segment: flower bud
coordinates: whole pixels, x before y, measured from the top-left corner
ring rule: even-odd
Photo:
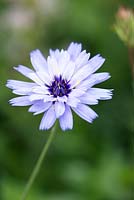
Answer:
[[[116,20],[114,25],[114,29],[117,34],[122,41],[129,47],[134,47],[134,13],[133,9],[126,8],[122,6],[121,6],[117,12],[116,16]]]

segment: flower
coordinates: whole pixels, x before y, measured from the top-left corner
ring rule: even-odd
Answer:
[[[77,43],[72,42],[66,50],[50,50],[50,54],[47,59],[46,59],[38,49],[31,52],[30,55],[30,59],[34,70],[28,68],[24,66],[20,65],[13,68],[34,82],[28,82],[16,80],[8,80],[6,86],[11,89],[12,89],[14,93],[21,96],[12,99],[8,102],[13,106],[30,106],[28,111],[32,112],[36,115],[44,112],[40,125],[39,130],[46,130],[52,127],[57,119],[59,119],[60,126],[62,130],[73,129],[73,121],[72,110],[83,119],[90,123],[98,116],[88,105],[93,105],[98,104],[98,100],[107,100],[112,98],[112,90],[107,89],[95,88],[93,86],[106,80],[110,78],[110,76],[108,72],[95,73],[101,66],[104,62],[106,60],[99,55],[94,56],[93,58],[89,59],[91,53],[86,53],[85,49],[82,52],[82,45]]]

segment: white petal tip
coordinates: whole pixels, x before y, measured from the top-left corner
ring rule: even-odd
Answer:
[[[36,54],[40,53],[40,50],[38,49],[34,49],[36,50],[32,50],[30,53],[30,57],[34,56],[35,54],[36,52]]]
[[[71,128],[64,128],[66,129],[62,128],[62,131],[71,131],[73,127]]]
[[[40,126],[39,129],[39,130],[44,131],[46,131],[50,129],[50,128]]]

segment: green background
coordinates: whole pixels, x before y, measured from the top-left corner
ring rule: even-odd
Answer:
[[[22,76],[13,70],[13,66],[20,64],[31,67],[29,56],[29,52],[38,48],[47,56],[50,48],[66,48],[71,41],[77,42],[83,44],[83,48],[93,56],[99,53],[107,59],[100,71],[110,72],[112,77],[107,81],[99,85],[99,87],[106,88],[113,88],[114,92],[113,99],[108,101],[102,101],[97,105],[91,107],[100,115],[93,124],[89,124],[75,115],[74,116],[74,126],[72,131],[63,132],[58,128],[57,133],[37,178],[29,194],[28,200],[134,200],[134,146],[133,142],[134,134],[134,100],[132,96],[131,79],[131,72],[128,57],[128,50],[113,31],[113,25],[115,22],[115,15],[120,5],[125,5],[129,7],[134,7],[133,0],[58,0],[0,0],[0,200],[18,200],[20,197],[28,178],[42,148],[49,134],[49,131],[43,132],[38,130],[39,125],[42,115],[34,116],[27,112],[28,107],[13,107],[8,104],[8,100],[16,96],[5,86],[7,79],[27,80]]]

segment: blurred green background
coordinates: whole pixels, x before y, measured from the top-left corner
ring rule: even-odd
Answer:
[[[47,157],[35,182],[29,194],[28,200],[134,200],[134,157],[132,144],[134,135],[134,100],[132,96],[131,81],[131,74],[127,49],[114,32],[112,27],[115,20],[115,15],[120,5],[125,5],[129,7],[134,7],[134,0],[46,0],[0,0],[0,200],[18,200],[20,197],[26,183],[44,143],[47,139],[49,131],[45,132],[38,130],[39,125],[42,115],[34,117],[32,114],[27,112],[27,107],[12,107],[8,104],[8,100],[15,96],[5,86],[7,79],[16,79],[24,80],[22,76],[13,70],[13,66],[20,64],[27,66],[31,66],[29,59],[29,52],[34,49],[39,48],[47,57],[49,48],[66,48],[71,41],[82,43],[84,48],[94,56],[99,53],[107,59],[100,71],[110,71],[112,78],[106,82],[98,86],[105,88],[114,88],[114,95],[112,100],[108,101],[101,101],[99,105],[92,107],[99,114],[99,118],[95,120],[93,124],[89,124],[75,115],[74,116],[74,127],[72,131],[64,132],[58,129],[57,134],[48,152]]]

